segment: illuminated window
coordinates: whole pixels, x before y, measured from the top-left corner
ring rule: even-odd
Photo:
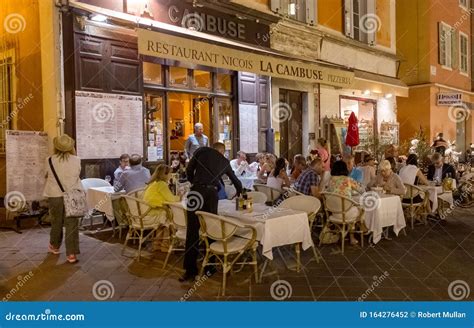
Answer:
[[[231,93],[232,87],[232,75],[226,74],[217,73],[216,76],[217,76],[217,80],[216,89],[220,92]]]
[[[203,89],[210,90],[212,86],[211,81],[211,73],[206,71],[195,70],[193,71],[194,81],[194,87],[198,89]]]
[[[174,67],[170,67],[169,71],[170,79],[170,85],[175,86],[182,87],[186,87],[189,85],[188,76],[188,71],[186,68]]]
[[[149,63],[147,62],[143,62],[143,75],[144,83],[155,84],[161,85],[163,84],[162,79],[162,66],[158,64]]]

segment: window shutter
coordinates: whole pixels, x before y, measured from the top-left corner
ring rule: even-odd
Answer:
[[[439,23],[438,21],[438,46],[439,64],[442,65],[446,65],[446,61],[445,44],[445,38],[443,26],[440,21]]]
[[[458,39],[456,36],[456,31],[453,27],[448,33],[450,33],[451,37],[451,45],[447,45],[448,47],[451,46],[451,58],[452,56],[451,62],[451,66],[453,69],[457,69],[459,65],[459,60]]]
[[[274,12],[281,14],[283,10],[282,3],[285,1],[281,0],[271,0],[271,10]]]
[[[344,0],[344,31],[345,35],[351,38],[355,37],[354,36],[354,34],[353,13],[352,0]]]
[[[316,24],[317,10],[317,0],[306,0],[306,23],[311,25],[315,25]]]
[[[379,23],[380,23],[379,19],[376,15],[376,0],[367,0],[367,17],[364,23],[367,24],[367,43],[371,46],[375,46],[376,44],[376,35],[379,28]]]

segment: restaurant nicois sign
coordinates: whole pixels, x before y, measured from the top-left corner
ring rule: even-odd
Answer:
[[[137,29],[138,39],[138,48],[140,54],[193,63],[199,65],[221,68],[237,71],[251,72],[257,74],[311,83],[320,83],[344,88],[348,88],[352,86],[354,78],[353,72],[323,66],[310,62],[305,62],[269,53],[246,51],[186,38],[143,29]]]

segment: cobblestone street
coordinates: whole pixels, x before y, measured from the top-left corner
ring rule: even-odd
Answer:
[[[279,294],[271,294],[272,284],[279,280],[285,281],[291,292],[284,295],[291,301],[374,300],[451,300],[447,287],[456,280],[464,281],[472,289],[474,285],[474,233],[474,217],[471,209],[463,209],[455,212],[445,226],[432,222],[425,226],[415,226],[414,231],[407,227],[407,237],[402,233],[397,237],[390,235],[393,240],[383,240],[374,247],[348,247],[344,256],[340,254],[339,246],[331,245],[320,248],[323,259],[318,265],[315,261],[310,250],[303,252],[302,261],[304,268],[299,274],[293,271],[295,264],[292,249],[281,247],[281,256],[274,250],[275,260],[267,267],[261,284],[256,284],[251,274],[251,268],[246,268],[230,277],[225,297],[219,297],[222,275],[218,273],[195,284],[177,282],[181,273],[182,258],[178,252],[171,257],[169,265],[165,270],[161,269],[165,254],[145,252],[140,262],[133,259],[135,250],[130,246],[121,256],[122,247],[118,238],[112,238],[112,231],[105,231],[90,235],[87,231],[81,234],[81,251],[80,260],[76,265],[67,264],[64,252],[59,256],[47,254],[49,227],[33,227],[24,229],[22,234],[6,231],[0,231],[0,298],[9,300],[44,301],[94,300],[103,297],[110,300],[174,301],[185,300],[247,300],[256,301],[277,299]],[[97,282],[96,295],[91,291]],[[468,299],[474,299],[472,292]]]

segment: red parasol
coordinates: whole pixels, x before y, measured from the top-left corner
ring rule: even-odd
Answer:
[[[352,112],[349,118],[349,122],[348,129],[345,142],[347,146],[354,147],[360,144],[359,136],[359,133],[358,122],[357,118],[354,113],[355,112]]]

